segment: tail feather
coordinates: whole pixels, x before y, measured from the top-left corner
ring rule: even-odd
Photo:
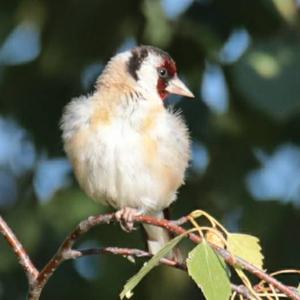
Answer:
[[[146,232],[147,238],[147,242],[148,250],[151,254],[155,254],[162,249],[169,240],[172,239],[172,236],[166,229],[151,225],[145,224],[143,224],[144,227]],[[181,253],[178,248],[175,248],[167,257],[167,258],[175,260],[182,263],[183,259]],[[163,212],[160,212],[153,215],[158,218],[162,218],[164,217]]]

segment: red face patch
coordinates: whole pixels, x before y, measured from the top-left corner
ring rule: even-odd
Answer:
[[[159,73],[159,78],[157,84],[157,91],[163,101],[169,94],[166,90],[167,84],[168,86],[168,81],[172,79],[175,75],[177,71],[175,62],[171,59],[167,58],[169,59],[165,59],[163,64],[157,69],[160,70],[165,70],[166,72],[167,73],[163,75]]]

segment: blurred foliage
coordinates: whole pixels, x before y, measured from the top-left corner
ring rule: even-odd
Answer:
[[[181,1],[137,0],[110,1],[106,0],[70,1],[32,0],[2,0],[0,6],[0,112],[2,117],[11,118],[27,130],[37,150],[37,158],[31,169],[17,176],[17,200],[7,205],[0,203],[2,213],[19,237],[37,265],[41,266],[49,259],[65,236],[79,221],[92,214],[101,213],[109,209],[93,203],[79,189],[75,181],[72,185],[57,193],[51,200],[42,202],[36,196],[34,184],[39,158],[44,155],[51,158],[64,155],[58,125],[63,107],[71,98],[93,90],[93,81],[101,70],[101,66],[120,48],[132,41],[138,44],[151,44],[165,49],[176,59],[179,72],[198,97],[195,101],[187,100],[176,102],[176,106],[181,109],[190,129],[193,140],[205,146],[209,157],[208,168],[200,172],[192,166],[188,174],[187,183],[180,191],[178,201],[173,205],[175,218],[198,208],[206,210],[224,222],[229,229],[240,232],[250,233],[261,238],[267,268],[271,270],[300,266],[300,242],[298,236],[300,219],[299,206],[299,195],[294,202],[275,196],[264,199],[255,196],[247,187],[247,177],[251,171],[262,168],[267,160],[281,144],[292,143],[296,146],[300,144],[300,114],[299,95],[300,61],[299,50],[300,18],[297,0],[259,0],[255,1],[227,0],[206,0],[182,1],[188,5],[181,13],[174,15],[169,14]],[[85,278],[74,263],[66,262],[51,279],[41,299],[116,299],[125,281],[135,273],[138,267],[119,257],[96,257],[100,270],[93,279]],[[159,267],[147,277],[135,291],[135,299],[200,299],[199,291],[183,272],[165,267]],[[0,300],[24,299],[27,287],[25,277],[10,250],[1,238],[0,245]],[[223,74],[228,92],[228,110],[222,113],[214,112],[199,90],[208,63],[218,66]],[[25,25],[37,30],[37,56],[18,63],[11,60],[12,52],[5,53],[5,45],[15,29]],[[122,232],[118,226],[104,226],[93,231],[83,239],[102,245],[144,247],[139,231],[129,235]],[[242,56],[230,61],[221,59],[220,53],[234,31],[241,28],[247,33],[250,42]],[[87,86],[83,84],[83,76],[92,66],[96,66],[96,71],[90,75]],[[15,46],[24,54],[27,50],[26,40]],[[282,181],[278,180],[270,191],[276,191]],[[0,162],[0,171],[11,171]],[[299,183],[292,192],[298,195],[300,191]],[[285,185],[292,184],[292,180],[288,180]],[[21,155],[19,159],[27,159]]]

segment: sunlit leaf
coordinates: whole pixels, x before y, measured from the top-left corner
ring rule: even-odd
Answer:
[[[228,249],[232,254],[240,257],[252,264],[262,269],[263,267],[263,261],[264,257],[261,252],[261,247],[259,243],[260,242],[258,238],[257,237],[245,234],[231,233],[230,233],[227,240],[228,244]]]
[[[195,247],[189,254],[187,261],[188,273],[201,289],[207,300],[228,300],[230,296],[231,292],[231,287],[228,275],[226,270],[226,266],[224,262],[214,251],[209,245],[209,244],[205,241]]]
[[[292,23],[296,21],[297,19],[297,5],[296,1],[292,0],[287,0],[283,1],[279,0],[275,0],[271,1],[273,2],[278,11],[284,19],[288,22]]]
[[[241,91],[244,96],[242,99],[246,101],[257,109],[265,113],[276,120],[285,120],[294,115],[299,109],[299,97],[300,89],[297,80],[294,79],[299,77],[300,56],[298,44],[294,43],[287,44],[284,39],[272,39],[270,40],[257,42],[233,67],[236,87]]]
[[[183,234],[176,237],[170,241],[154,256],[146,263],[144,265],[139,271],[139,272],[129,279],[127,283],[125,285],[120,295],[120,297],[122,300],[125,296],[128,300],[133,294],[132,291],[147,274],[156,266],[157,266],[161,258],[162,258],[168,254],[184,237],[186,233]]]
[[[205,239],[211,244],[215,245],[221,248],[225,248],[225,245],[224,238],[222,238],[221,233],[217,232],[209,231],[205,234]]]

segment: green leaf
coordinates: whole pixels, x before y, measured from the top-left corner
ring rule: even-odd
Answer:
[[[120,295],[120,297],[122,300],[125,296],[128,300],[133,294],[132,291],[139,283],[153,268],[159,264],[160,259],[166,256],[184,237],[189,232],[187,232],[176,237],[170,241],[155,255],[146,263],[144,265],[139,271],[137,274],[130,278],[126,284],[125,285]]]
[[[300,283],[299,283],[297,288],[296,289],[299,295],[300,295]]]
[[[292,24],[296,21],[297,17],[297,4],[295,1],[291,0],[287,0],[283,1],[279,0],[273,0],[274,5],[283,18],[288,22]]]
[[[255,108],[261,111],[277,121],[285,121],[296,114],[299,110],[299,100],[300,86],[295,78],[299,78],[300,74],[300,56],[298,44],[293,42],[289,43],[283,38],[277,38],[273,39],[264,39],[254,44],[241,58],[233,67],[233,74],[236,86],[243,95],[242,100],[247,102]],[[280,1],[285,3],[286,1]]]
[[[227,240],[228,244],[228,251],[232,254],[236,256],[238,256],[250,263],[261,269],[263,268],[263,261],[264,257],[261,252],[261,247],[259,243],[260,242],[258,238],[257,237],[245,234],[231,233],[228,236]]]
[[[203,293],[207,300],[228,300],[231,294],[231,287],[225,264],[222,258],[219,257],[209,245],[206,241],[204,241],[195,247],[189,254],[187,261],[188,273],[196,283],[201,289]]]

